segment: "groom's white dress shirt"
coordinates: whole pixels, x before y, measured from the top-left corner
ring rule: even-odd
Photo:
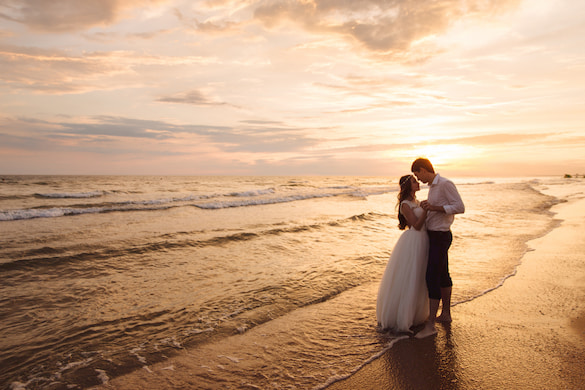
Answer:
[[[449,231],[454,219],[455,214],[464,213],[465,207],[456,187],[453,182],[437,174],[430,186],[427,199],[429,204],[436,206],[443,206],[445,213],[432,211],[428,213],[426,221],[427,230],[436,231]]]

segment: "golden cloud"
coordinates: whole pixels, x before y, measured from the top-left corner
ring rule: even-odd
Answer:
[[[497,1],[469,0],[462,3],[460,0],[448,0],[439,2],[430,0],[395,0],[391,1],[381,0],[311,0],[302,0],[296,1],[280,0],[261,4],[255,9],[254,17],[270,29],[286,21],[294,23],[311,32],[337,34],[355,40],[368,49],[376,52],[399,53],[409,49],[413,45],[428,37],[444,32],[454,22],[465,17],[487,17],[510,9],[518,4],[519,0],[503,0]]]
[[[169,0],[96,0],[90,1],[68,0],[6,0],[0,11],[0,18],[6,19],[24,24],[30,29],[45,32],[67,32],[84,30],[99,25],[108,25],[120,19],[126,11],[136,7],[141,7],[163,3]]]

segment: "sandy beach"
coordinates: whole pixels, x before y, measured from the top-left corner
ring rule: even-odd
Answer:
[[[457,305],[453,309],[454,322],[449,325],[439,325],[439,335],[418,341],[413,338],[400,341],[380,358],[365,366],[350,378],[333,384],[327,390],[378,389],[583,389],[585,385],[585,233],[584,225],[585,200],[581,200],[557,205],[553,209],[562,224],[545,236],[530,242],[531,251],[525,255],[516,275],[506,280],[503,286],[475,300]]]
[[[529,248],[514,276],[507,279],[502,286],[479,298],[453,306],[453,324],[440,326],[438,335],[421,340],[410,337],[398,340],[393,346],[346,378],[329,378],[328,390],[387,389],[582,389],[585,384],[585,233],[584,225],[585,199],[577,199],[552,207],[560,224],[547,235],[529,242]],[[267,378],[262,377],[262,368],[279,359],[278,348],[287,348],[288,343],[303,343],[302,337],[295,334],[294,322],[309,321],[319,315],[319,305],[313,305],[247,331],[245,338],[235,335],[217,344],[183,352],[164,361],[106,381],[99,389],[135,389],[222,388],[222,384],[205,380],[205,372],[216,367],[258,372],[258,386],[247,385],[241,388],[270,388]],[[327,303],[339,306],[337,312],[349,318],[368,314],[350,312],[342,297]],[[262,350],[265,338],[270,336],[274,351]],[[374,295],[377,285],[357,287],[371,290]],[[238,355],[237,361],[229,356]]]

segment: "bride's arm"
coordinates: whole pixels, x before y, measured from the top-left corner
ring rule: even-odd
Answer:
[[[407,203],[402,203],[401,206],[402,213],[406,219],[408,224],[409,228],[413,228],[417,230],[421,230],[425,222],[427,214],[427,210],[423,210],[423,212],[419,219],[417,218],[414,212],[411,208]]]

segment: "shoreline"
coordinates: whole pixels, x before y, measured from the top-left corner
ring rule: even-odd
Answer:
[[[585,272],[585,255],[584,224],[579,216],[585,215],[585,199],[573,199],[568,202],[556,204],[551,210],[559,221],[554,228],[538,238],[527,242],[528,247],[512,275],[506,278],[500,287],[472,300],[458,303],[452,309],[454,321],[450,326],[438,325],[439,335],[421,340],[406,336],[385,341],[374,334],[374,339],[364,339],[355,335],[372,335],[371,321],[361,321],[358,327],[344,329],[342,324],[354,319],[371,318],[376,305],[351,305],[351,296],[374,297],[379,283],[368,283],[322,304],[305,307],[217,343],[185,350],[165,361],[149,365],[127,374],[110,378],[102,377],[103,384],[90,387],[94,389],[131,389],[222,388],[222,374],[249,379],[238,388],[265,388],[276,383],[266,369],[275,363],[284,369],[273,378],[284,380],[288,387],[336,390],[355,389],[544,389],[580,389],[585,382],[585,345]],[[328,351],[340,354],[334,365],[309,378],[310,387],[301,383],[307,362],[303,355],[319,356],[324,342],[336,346]],[[382,345],[389,341],[393,343],[356,366],[343,360],[343,355],[355,351],[362,343]],[[323,338],[307,341],[299,325],[319,327],[321,322],[340,323],[335,335],[323,332]],[[292,361],[283,361],[278,351],[295,347],[298,353]]]
[[[555,219],[561,219],[559,226],[543,236],[528,242],[531,249],[524,255],[515,275],[509,278],[497,289],[476,299],[458,304],[452,310],[454,321],[450,324],[438,324],[438,335],[421,340],[410,338],[398,342],[377,359],[365,365],[353,375],[329,385],[326,390],[375,389],[541,389],[581,389],[585,384],[585,283],[585,223],[582,217],[585,213],[585,198],[554,205]]]

